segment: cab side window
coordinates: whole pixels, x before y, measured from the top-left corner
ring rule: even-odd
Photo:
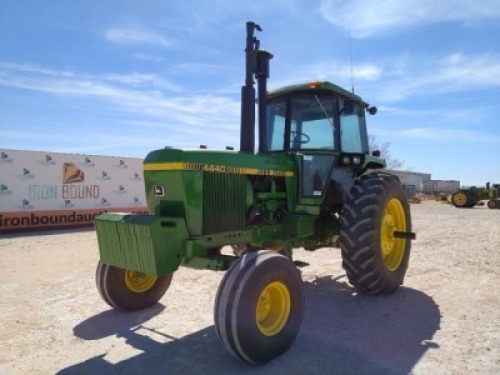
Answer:
[[[367,137],[366,132],[366,127],[364,111],[360,106],[351,102],[350,104],[351,108],[347,108],[350,106],[345,105],[346,110],[342,110],[340,116],[340,125],[341,131],[340,135],[341,141],[341,148],[342,152],[353,153],[368,153]],[[343,101],[347,103],[347,100]]]

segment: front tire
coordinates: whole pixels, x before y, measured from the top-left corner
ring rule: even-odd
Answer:
[[[120,268],[99,262],[96,271],[96,285],[99,292],[104,301],[113,308],[124,311],[132,311],[144,309],[158,302],[166,292],[170,285],[172,277],[172,273],[159,277],[150,275],[146,275],[139,272]]]
[[[218,289],[215,301],[214,316],[216,331],[220,340],[227,350],[237,358],[253,364],[264,363],[282,354],[291,346],[299,331],[304,311],[304,299],[303,286],[300,274],[291,260],[273,251],[261,251],[247,253],[237,260],[225,274]]]
[[[351,284],[360,292],[372,295],[393,293],[403,282],[409,262],[411,243],[409,239],[395,237],[393,232],[411,232],[411,219],[409,206],[403,189],[397,177],[391,175],[379,173],[374,173],[360,177],[352,187],[341,215],[340,238],[340,245],[342,252],[342,263]]]

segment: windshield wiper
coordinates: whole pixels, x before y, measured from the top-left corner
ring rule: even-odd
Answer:
[[[316,100],[323,112],[325,117],[330,123],[333,129],[335,130],[335,126],[334,125],[331,117],[329,116],[328,115],[324,107],[321,102],[317,96],[318,95],[314,95],[315,100]]]

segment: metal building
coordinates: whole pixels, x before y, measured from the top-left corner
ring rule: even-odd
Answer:
[[[398,176],[403,186],[406,186],[408,191],[414,191],[415,193],[436,194],[451,194],[460,188],[460,181],[454,180],[431,180],[431,174],[408,171],[392,170],[387,170],[385,172]]]
[[[431,180],[424,184],[424,192],[427,194],[449,194],[453,193],[460,188],[460,181],[454,180]]]
[[[395,175],[399,178],[402,185],[405,186],[414,186],[414,192],[424,192],[424,187],[431,179],[431,174],[408,171],[390,170],[385,170],[385,172]]]

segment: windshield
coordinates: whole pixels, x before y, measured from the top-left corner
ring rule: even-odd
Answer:
[[[334,121],[336,104],[334,96],[314,94],[316,95],[300,95],[291,97],[290,102],[285,98],[278,99],[270,103],[267,108],[266,151],[277,151],[284,150],[285,148],[293,150],[314,149],[328,149],[332,150],[337,149]],[[290,112],[289,137],[285,137],[286,129],[286,115],[289,110]],[[286,107],[290,104],[290,108]]]

